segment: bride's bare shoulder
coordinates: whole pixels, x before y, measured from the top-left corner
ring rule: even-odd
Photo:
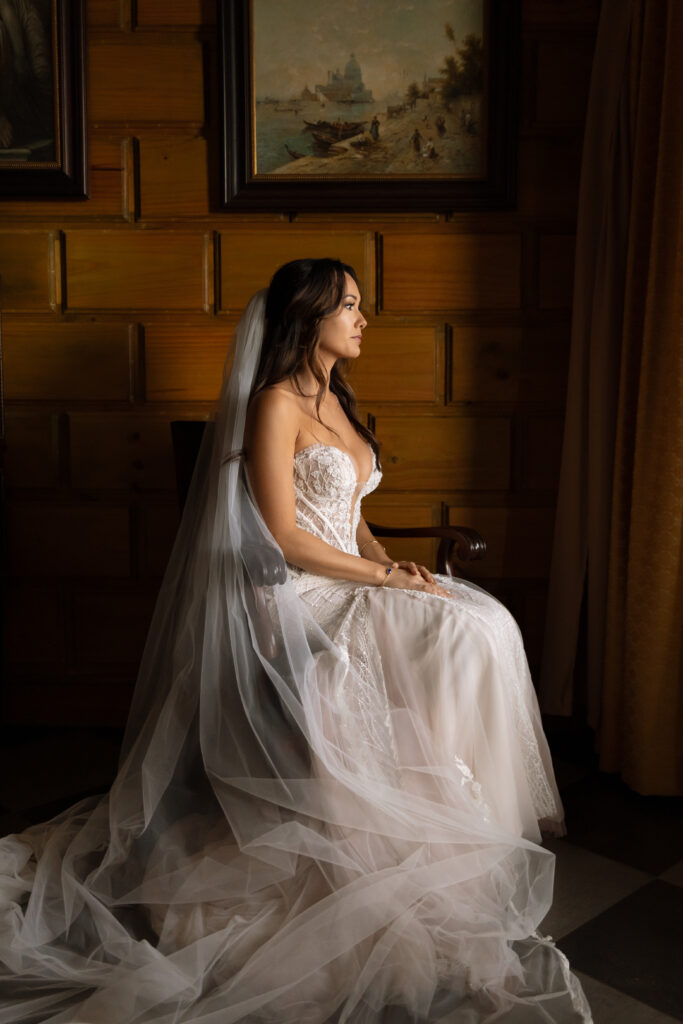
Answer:
[[[287,432],[297,428],[301,414],[301,410],[297,395],[293,392],[280,385],[276,385],[262,389],[249,402],[247,430],[250,434],[255,430],[283,430]]]

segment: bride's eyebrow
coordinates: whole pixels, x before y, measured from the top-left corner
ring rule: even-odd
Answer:
[[[355,302],[357,302],[360,306],[360,300],[358,296],[350,294],[344,296],[344,299],[351,299]]]

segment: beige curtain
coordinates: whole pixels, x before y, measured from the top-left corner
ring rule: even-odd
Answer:
[[[603,769],[617,771],[639,792],[683,793],[678,733],[683,725],[683,635],[681,550],[683,494],[682,234],[683,136],[683,4],[678,0],[603,0],[595,55],[584,147],[578,223],[569,384],[541,686],[541,703],[548,712],[571,715],[577,704],[576,677],[584,676],[586,718],[597,730]],[[582,600],[586,618],[586,664],[577,671],[576,656]]]

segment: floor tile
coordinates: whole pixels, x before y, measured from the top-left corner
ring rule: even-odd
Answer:
[[[609,986],[674,1017],[683,1012],[683,940],[680,935],[683,918],[683,888],[655,879],[561,939],[558,944],[568,957],[572,966]]]
[[[596,854],[565,839],[552,839],[543,844],[556,854],[555,882],[552,908],[540,926],[541,932],[557,939],[569,933],[651,880],[653,876]]]
[[[597,773],[591,777],[568,786],[562,794],[565,807],[568,832],[571,841],[609,858],[617,860],[657,876],[683,858],[683,798],[644,796],[637,795],[615,777]]]
[[[575,971],[577,976],[581,982],[592,1011],[594,1024],[675,1024],[680,1019],[663,1013],[648,1005],[637,1001],[581,972]]]

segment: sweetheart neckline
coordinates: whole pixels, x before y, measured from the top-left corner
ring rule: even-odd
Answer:
[[[376,466],[373,464],[370,474],[365,480],[361,481],[359,478],[357,466],[353,458],[349,453],[335,445],[327,444],[323,442],[315,442],[298,450],[294,455],[295,460],[301,454],[316,448],[325,448],[335,450],[348,459],[352,466],[356,480],[358,486],[365,486],[370,480],[374,472],[376,472]]]

